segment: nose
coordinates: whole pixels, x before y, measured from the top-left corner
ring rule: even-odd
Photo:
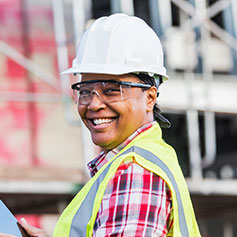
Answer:
[[[91,94],[91,98],[90,102],[87,107],[88,109],[93,111],[97,111],[101,109],[106,107],[106,105],[103,101],[103,100],[98,91],[94,90],[93,90]]]

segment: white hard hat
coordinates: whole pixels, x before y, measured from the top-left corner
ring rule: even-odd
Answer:
[[[112,74],[119,75],[129,73],[146,73],[155,78],[161,75],[163,80],[168,79],[163,61],[163,50],[159,39],[155,32],[141,19],[137,17],[131,16],[122,13],[118,13],[107,17],[102,17],[96,20],[83,35],[78,48],[76,57],[73,61],[72,67],[62,73],[91,73]]]

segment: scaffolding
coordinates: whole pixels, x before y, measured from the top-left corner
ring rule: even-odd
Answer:
[[[166,1],[156,0],[148,0],[151,26],[160,37],[164,46],[167,65],[170,73],[170,79],[166,86],[161,88],[161,97],[159,102],[163,111],[167,113],[176,113],[181,112],[185,114],[187,122],[189,152],[190,176],[187,180],[191,194],[198,195],[204,198],[209,195],[218,195],[232,197],[237,196],[236,180],[232,179],[226,180],[211,179],[203,176],[203,170],[211,166],[215,161],[217,153],[215,113],[220,113],[237,115],[237,107],[235,103],[237,99],[237,71],[237,2],[233,0],[219,0],[208,6],[207,0],[170,0]],[[82,156],[84,165],[94,157],[95,148],[90,139],[89,133],[80,120],[75,119],[69,102],[71,98],[69,90],[70,86],[70,77],[60,74],[59,79],[36,64],[28,57],[4,42],[0,40],[0,53],[12,59],[54,90],[56,94],[22,92],[16,93],[5,91],[0,91],[0,101],[16,101],[57,103],[62,101],[66,122],[75,127],[81,127],[83,149]],[[42,171],[48,178],[47,173],[53,174],[49,177],[50,183],[41,182],[37,179],[30,182],[5,180],[0,182],[0,192],[8,194],[21,193],[69,195],[71,197],[75,190],[75,185],[85,183],[88,178],[88,174],[78,173],[72,170],[66,180],[51,170],[44,169],[40,171],[38,177],[42,177]],[[54,32],[57,49],[57,62],[60,73],[70,66],[66,32],[66,27],[64,14],[63,0],[52,0],[52,10],[54,22]],[[88,20],[92,18],[92,1],[84,0],[72,0],[73,42],[76,47],[86,26]],[[226,60],[225,68],[231,69],[230,75],[217,73],[208,54],[209,46],[214,44],[222,45],[224,52],[228,52],[230,60]],[[135,14],[134,0],[110,0],[110,13],[123,12],[131,15]],[[192,47],[186,47],[180,56],[174,52],[169,52],[169,47],[173,49],[169,43],[178,45],[179,39],[191,43]],[[205,148],[203,153],[200,146],[200,127],[199,116],[201,112],[204,116],[204,132]],[[172,27],[172,9],[175,5],[180,17],[179,27]],[[223,16],[224,27],[220,27],[213,19],[220,12]],[[227,236],[233,236],[233,226],[227,221],[225,225]],[[5,178],[9,175],[7,170],[1,172]],[[178,92],[180,96],[176,98],[169,96]],[[178,73],[175,68],[181,69],[182,73]],[[61,171],[66,177],[68,171]],[[56,189],[49,189],[52,185]],[[60,201],[65,200],[65,195]],[[176,61],[171,57],[177,57]]]

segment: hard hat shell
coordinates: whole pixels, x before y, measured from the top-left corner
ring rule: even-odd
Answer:
[[[78,48],[76,57],[73,61],[73,64],[71,68],[63,72],[62,74],[69,73],[91,73],[112,74],[119,75],[129,73],[135,73],[140,72],[147,73],[155,78],[159,75],[165,80],[168,79],[164,65],[163,58],[163,50],[159,39],[155,32],[141,19],[137,17],[127,15],[122,13],[118,13],[107,17],[98,18],[83,35]]]

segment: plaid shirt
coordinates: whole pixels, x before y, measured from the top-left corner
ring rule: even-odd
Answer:
[[[173,213],[171,203],[171,194],[169,189],[164,180],[155,174],[143,168],[139,165],[132,158],[122,163],[111,180],[109,182],[106,188],[97,216],[95,222],[93,233],[93,237],[112,236],[172,236],[173,218]],[[121,150],[138,135],[143,132],[152,127],[155,122],[146,125],[140,128],[122,143],[122,144],[106,153],[102,152],[92,161],[88,165],[92,176],[115,155]]]

